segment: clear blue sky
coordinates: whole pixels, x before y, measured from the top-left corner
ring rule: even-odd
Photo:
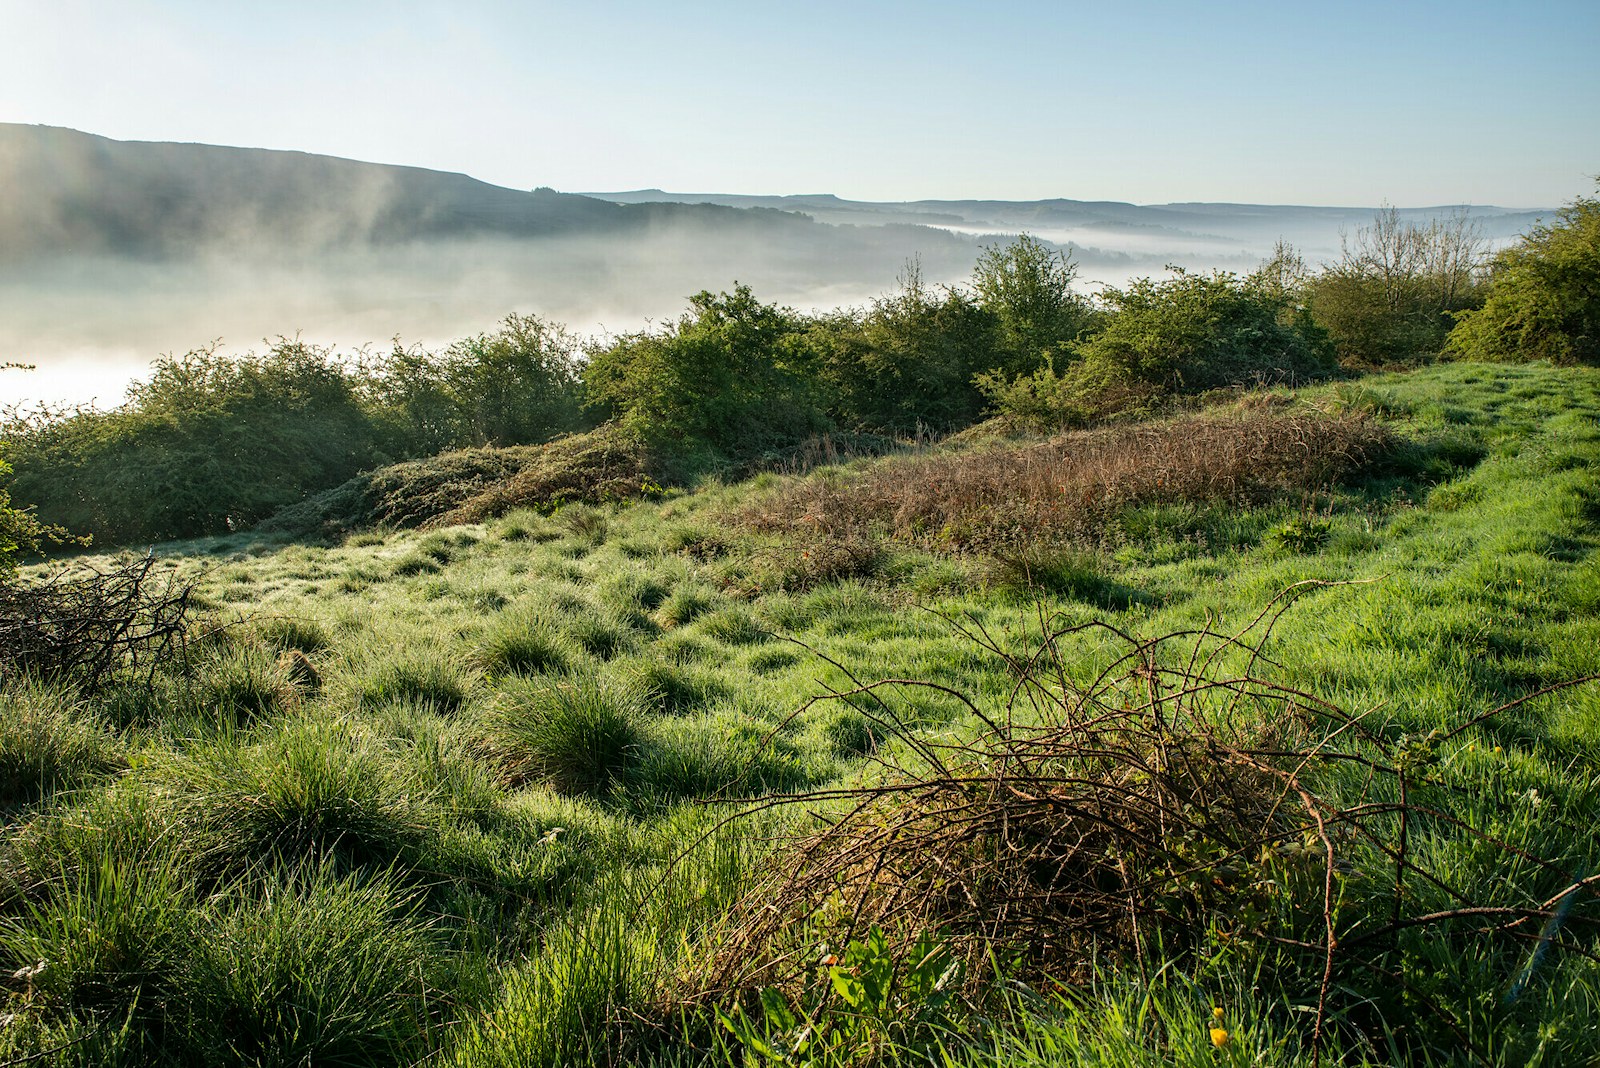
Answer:
[[[0,0],[0,121],[61,125],[124,139],[188,141],[295,149],[464,172],[504,186],[771,193],[826,192],[869,200],[984,197],[1346,204],[1553,206],[1592,189],[1600,166],[1600,4],[1592,0],[1397,3],[1005,2],[606,2],[201,2]]]

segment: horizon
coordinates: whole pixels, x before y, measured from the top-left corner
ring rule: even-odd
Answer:
[[[1409,211],[1491,209],[1519,213],[1558,210],[1559,205],[1540,203],[1517,204],[1477,202],[1464,200],[1421,203],[1346,203],[1276,202],[1237,200],[1195,200],[1140,201],[1110,198],[1081,198],[1062,195],[1020,199],[981,194],[964,196],[938,195],[896,200],[866,200],[843,196],[829,189],[803,192],[736,189],[667,189],[656,185],[623,189],[552,189],[556,193],[600,199],[616,196],[656,193],[672,197],[713,196],[796,200],[830,198],[845,203],[880,205],[962,203],[1023,204],[1048,203],[1054,201],[1083,204],[1127,205],[1137,207],[1252,207],[1326,209],[1348,211],[1368,211],[1390,206]],[[528,193],[549,186],[522,187],[501,185],[462,169],[365,158],[303,149],[158,138],[119,138],[96,131],[45,123],[12,123],[16,125],[68,131],[123,143],[243,149],[332,158],[348,162],[409,169],[447,175],[458,175],[499,188]]]
[[[59,126],[118,139],[259,147],[463,173],[506,188],[716,190],[829,192],[855,202],[980,199],[1301,205],[1446,204],[1547,207],[1589,192],[1600,161],[1600,82],[1588,51],[1600,32],[1600,9],[1572,0],[1552,0],[1530,15],[1486,2],[1387,5],[1365,0],[1332,10],[1297,10],[1251,2],[1201,9],[1171,0],[1145,0],[1117,10],[1019,0],[976,11],[956,2],[815,5],[806,16],[709,0],[686,10],[631,0],[597,9],[485,0],[460,4],[356,2],[331,10],[299,0],[243,14],[190,0],[138,0],[111,8],[86,0],[44,6],[0,0],[0,121]]]

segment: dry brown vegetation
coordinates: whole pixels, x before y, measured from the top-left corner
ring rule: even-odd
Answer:
[[[194,583],[156,572],[154,553],[102,568],[85,565],[59,570],[36,580],[0,582],[0,683],[20,677],[67,679],[90,691],[115,674],[149,672],[166,661],[182,655],[188,640]]]
[[[332,534],[369,527],[432,528],[474,522],[517,508],[549,508],[572,502],[594,503],[636,496],[654,482],[648,450],[613,426],[590,432],[568,435],[546,444],[460,450],[376,469],[280,512],[263,529],[295,535]]]
[[[740,513],[740,521],[759,530],[792,532],[817,544],[847,542],[880,532],[914,545],[953,551],[991,551],[1019,547],[1042,539],[1095,541],[1107,517],[1125,506],[1161,502],[1255,502],[1287,492],[1315,490],[1344,478],[1395,447],[1392,432],[1361,412],[1284,411],[1270,406],[1194,416],[1174,421],[1070,433],[1039,444],[994,446],[890,460],[862,472],[795,482]]]
[[[1274,667],[1263,651],[1277,620],[1299,594],[1336,583],[1308,581],[1286,590],[1239,633],[1200,628],[1141,639],[1105,622],[1068,625],[1040,614],[1037,647],[1022,651],[974,623],[950,622],[978,646],[1006,664],[1016,683],[1002,708],[987,711],[945,685],[903,678],[861,683],[819,699],[848,702],[898,743],[877,758],[887,773],[872,782],[751,802],[746,813],[797,805],[815,814],[821,829],[781,845],[728,918],[712,953],[686,978],[687,1000],[736,998],[769,988],[807,1006],[844,947],[881,936],[894,960],[913,960],[931,933],[977,977],[998,961],[1030,979],[1066,984],[1089,981],[1106,959],[1161,959],[1197,946],[1273,945],[1286,981],[1315,1008],[1314,1051],[1353,976],[1364,971],[1403,988],[1419,1010],[1481,1057],[1453,1014],[1384,958],[1402,939],[1455,934],[1582,954],[1595,921],[1567,910],[1600,883],[1600,876],[1575,877],[1495,820],[1475,826],[1442,811],[1434,766],[1459,735],[1537,697],[1590,679],[1557,685],[1489,710],[1448,731],[1396,737],[1329,702],[1265,677]],[[1544,870],[1548,895],[1510,900],[1415,845],[1443,828],[1465,829],[1486,853]],[[896,709],[909,689],[959,700],[985,728],[971,741],[926,736],[908,728]],[[1073,681],[1074,642],[1096,635],[1110,639],[1110,662],[1085,684]]]

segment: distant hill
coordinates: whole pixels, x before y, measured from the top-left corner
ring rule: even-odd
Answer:
[[[461,174],[370,163],[299,152],[160,142],[125,142],[56,127],[0,124],[0,259],[17,260],[63,255],[111,255],[150,259],[178,258],[199,248],[227,248],[241,252],[288,248],[304,251],[486,237],[509,239],[641,234],[668,226],[752,233],[803,241],[818,239],[815,222],[792,212],[680,203],[623,204],[545,189],[528,192],[498,187]]]
[[[589,196],[621,204],[667,203],[712,205],[802,212],[822,222],[859,225],[912,224],[974,234],[1030,232],[1044,239],[1105,253],[1139,254],[1159,251],[1205,253],[1227,259],[1231,254],[1260,257],[1280,236],[1318,256],[1336,249],[1339,232],[1370,224],[1377,208],[1203,203],[1140,205],[1125,202],[1052,199],[1037,201],[964,200],[930,200],[899,202],[848,201],[829,194],[762,196],[713,193],[675,193],[651,189],[619,192],[593,192]],[[1422,223],[1463,211],[1479,223],[1486,238],[1499,243],[1526,231],[1539,217],[1554,214],[1551,210],[1508,209],[1493,206],[1439,205],[1398,209],[1402,218]]]

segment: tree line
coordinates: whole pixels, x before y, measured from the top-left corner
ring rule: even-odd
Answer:
[[[413,346],[353,355],[290,338],[239,358],[207,348],[159,360],[119,408],[7,413],[0,433],[1,572],[62,528],[116,545],[211,534],[249,527],[284,506],[375,466],[461,448],[533,444],[613,421],[678,477],[752,466],[820,432],[899,436],[956,431],[990,414],[1041,433],[1156,407],[1173,395],[1241,385],[1291,381],[1450,357],[1600,363],[1600,199],[1581,197],[1493,258],[1465,215],[1418,227],[1389,208],[1345,240],[1340,258],[1313,271],[1286,245],[1250,275],[1173,273],[1088,296],[1078,291],[1071,256],[1027,235],[984,249],[966,286],[930,286],[909,263],[896,289],[863,307],[808,314],[761,301],[747,286],[695,295],[677,320],[586,344],[559,325],[523,314],[434,352]]]

